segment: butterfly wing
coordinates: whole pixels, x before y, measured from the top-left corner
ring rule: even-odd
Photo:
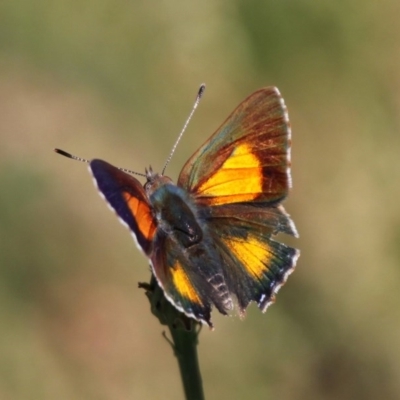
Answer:
[[[276,241],[270,237],[279,231],[293,235],[297,235],[294,225],[290,219],[281,207],[254,207],[250,205],[240,204],[242,205],[229,205],[214,207],[208,220],[209,228],[214,241],[220,250],[223,260],[221,266],[229,291],[234,294],[237,299],[240,314],[243,314],[249,303],[254,300],[263,313],[274,300],[277,292],[294,268],[299,254],[297,250]]]
[[[224,315],[232,308],[232,301],[221,272],[218,271],[221,260],[209,235],[194,246],[189,239],[189,232],[194,232],[198,229],[189,208],[182,198],[173,194],[178,189],[173,185],[162,186],[157,193],[161,196],[161,202],[157,202],[154,197],[150,200],[141,184],[137,179],[102,160],[92,160],[90,164],[90,169],[100,193],[115,212],[123,224],[127,226],[140,247],[149,258],[155,275],[166,296],[173,305],[187,315],[205,323],[212,327],[210,319],[212,304]],[[159,223],[163,226],[160,230],[154,215],[158,213],[161,219]]]
[[[141,183],[137,179],[102,160],[95,159],[90,162],[90,169],[100,193],[117,215],[122,223],[129,228],[140,249],[147,255],[151,254],[153,241],[157,227],[157,223],[152,214],[151,207]]]
[[[280,232],[297,236],[296,228],[280,203],[287,195],[291,185],[290,164],[290,156],[291,132],[286,107],[277,88],[270,87],[256,91],[240,104],[215,133],[187,162],[179,177],[178,184],[192,194],[198,206],[206,209],[205,217],[208,230],[219,251],[222,261],[220,265],[229,292],[237,298],[240,313],[243,314],[249,303],[254,300],[263,312],[274,299],[275,295],[293,269],[299,254],[297,250],[273,240],[272,236]]]
[[[233,308],[233,303],[220,267],[222,259],[219,253],[215,251],[215,243],[211,243],[211,236],[197,244],[187,248],[177,244],[175,239],[159,230],[157,236],[151,260],[154,273],[168,300],[177,308],[188,316],[205,323],[212,327],[211,318],[211,309],[213,305],[224,315]]]
[[[195,194],[197,201],[210,205],[217,205],[244,202],[262,203],[260,202],[277,203],[286,197],[291,184],[290,173],[290,127],[286,108],[283,100],[277,88],[268,87],[256,91],[241,103],[213,135],[186,163],[178,179],[178,185]]]

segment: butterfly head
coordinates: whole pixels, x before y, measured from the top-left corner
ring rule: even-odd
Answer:
[[[164,185],[172,183],[172,179],[168,177],[158,173],[154,172],[151,166],[150,165],[148,170],[146,167],[145,171],[146,179],[146,183],[144,184],[144,188],[148,196],[150,197],[152,193],[153,193],[159,188]]]

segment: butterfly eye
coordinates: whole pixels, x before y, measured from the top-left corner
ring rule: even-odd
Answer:
[[[151,182],[149,181],[145,183],[144,186],[145,191],[148,193],[151,187]]]
[[[144,184],[144,188],[148,197],[162,184],[161,180],[160,180],[158,175],[149,175],[148,174],[146,183]]]

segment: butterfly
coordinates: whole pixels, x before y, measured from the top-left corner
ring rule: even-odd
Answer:
[[[152,272],[168,300],[185,315],[212,327],[211,312],[213,308],[225,315],[235,308],[242,317],[249,304],[254,301],[263,313],[275,299],[275,295],[294,268],[299,255],[299,251],[273,239],[279,232],[298,237],[295,225],[281,204],[288,194],[291,184],[291,130],[286,107],[278,89],[274,87],[266,87],[258,90],[245,99],[206,142],[196,151],[183,167],[176,184],[167,176],[153,172],[151,168],[146,171],[144,185],[129,173],[100,159],[94,159],[89,162],[89,168],[100,193],[119,218],[129,229],[139,248],[150,261]],[[71,158],[80,159],[57,148],[56,152]],[[199,91],[198,100],[204,90],[203,86]]]

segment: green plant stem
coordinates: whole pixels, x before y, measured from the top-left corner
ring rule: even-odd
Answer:
[[[159,287],[153,275],[150,284],[140,282],[139,287],[144,288],[149,299],[152,313],[157,317],[162,325],[167,325],[171,335],[172,341],[166,337],[165,332],[163,334],[167,341],[170,343],[178,362],[186,400],[204,400],[204,396],[202,382],[197,353],[198,337],[201,327],[200,323],[188,317],[179,311],[165,298],[163,290]]]
[[[195,400],[203,400],[204,398],[201,375],[198,360],[197,350],[198,334],[195,329],[189,331],[179,328],[169,326],[169,327],[173,342],[174,352],[178,362],[186,399]]]

